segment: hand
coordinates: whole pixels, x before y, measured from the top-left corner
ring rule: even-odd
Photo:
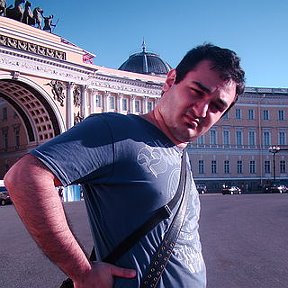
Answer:
[[[84,275],[82,276],[82,280],[73,280],[74,284],[74,288],[112,288],[114,281],[114,277],[130,278],[134,278],[136,275],[136,271],[132,269],[128,269],[120,267],[110,264],[102,262],[94,262],[92,265],[92,269]]]

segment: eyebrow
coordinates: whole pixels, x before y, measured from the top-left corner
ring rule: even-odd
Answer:
[[[211,90],[210,89],[200,82],[196,81],[191,81],[196,85],[203,91],[208,94],[211,94]]]
[[[198,81],[191,81],[196,85],[204,92],[208,94],[211,94],[212,93],[211,89],[210,89],[206,86],[200,82]],[[222,105],[225,110],[228,106],[227,102],[220,98],[216,101],[218,101],[220,105]]]
[[[222,99],[219,98],[218,101],[223,107],[224,109],[228,108],[228,103]]]

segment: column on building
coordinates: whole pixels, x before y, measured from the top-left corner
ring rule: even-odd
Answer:
[[[92,114],[96,112],[96,94],[97,90],[95,89],[91,89],[89,90],[90,94],[89,92],[90,105],[90,109],[89,113]]]
[[[107,91],[103,93],[103,112],[107,112],[109,107],[109,102],[108,104],[109,98],[109,94]]]
[[[116,111],[120,113],[123,113],[122,104],[123,95],[121,93],[117,93],[116,96]]]
[[[97,94],[95,97],[97,97],[97,95],[99,95],[99,99],[100,103],[98,105],[100,106],[95,105],[102,110],[100,111],[102,112],[106,112],[105,108],[107,104],[105,101],[107,101],[104,98],[105,93],[103,91],[99,91],[98,89]]]
[[[142,105],[142,113],[145,114],[148,112],[148,106],[147,108],[148,104],[148,97],[147,96],[143,96],[142,100],[143,98]]]
[[[135,98],[137,98],[133,95],[130,95],[130,106],[129,104],[130,108],[130,113],[135,114]]]
[[[88,87],[86,86],[81,86],[81,113],[82,117],[86,118],[88,115],[88,108],[87,93]]]
[[[73,92],[74,83],[70,82],[67,83],[67,87],[66,94],[67,92],[66,99],[67,99],[66,112],[67,117],[66,118],[66,126],[67,130],[72,127],[74,126],[74,117]]]

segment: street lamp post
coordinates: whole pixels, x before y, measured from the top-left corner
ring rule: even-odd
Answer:
[[[275,171],[275,158],[276,152],[277,154],[280,150],[280,147],[278,146],[270,146],[269,148],[269,152],[273,153],[273,175],[274,183],[276,178]]]

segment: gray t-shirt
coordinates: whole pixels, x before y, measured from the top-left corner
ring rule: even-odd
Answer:
[[[182,151],[177,147],[156,127],[139,116],[113,113],[93,114],[79,124],[32,151],[31,153],[43,161],[64,185],[79,183],[82,185],[97,256],[100,259],[108,255],[113,249],[118,244],[149,218],[155,210],[169,202],[175,193],[179,182]],[[201,288],[206,287],[206,271],[202,256],[198,230],[198,224],[200,208],[199,197],[192,176],[191,170],[189,165],[186,188],[190,196],[185,221],[170,259],[157,287],[164,288]],[[168,229],[171,219],[163,221],[145,236],[117,261],[117,265],[136,269],[138,273],[136,279],[126,279],[116,278],[114,288],[135,288],[140,286],[141,279],[144,275],[153,255]]]

